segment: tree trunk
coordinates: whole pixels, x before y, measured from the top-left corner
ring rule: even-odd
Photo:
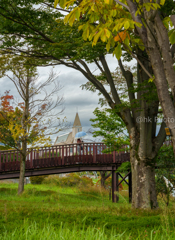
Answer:
[[[106,181],[105,176],[106,171],[102,171],[100,172],[101,178],[101,187],[105,188],[105,179]]]
[[[101,179],[101,187],[105,188],[105,183],[106,179],[108,179],[112,173],[112,171],[108,173],[105,171],[100,171]],[[106,174],[107,174],[107,175],[106,176]]]
[[[155,76],[155,84],[157,88],[157,91],[164,116],[164,122],[165,120],[167,126],[171,129],[172,134],[172,138],[174,155],[175,155],[175,111],[174,104],[172,100],[168,89],[168,85],[165,74],[164,69],[165,68],[162,62],[161,57],[157,48],[152,39],[152,43],[150,40],[149,45],[151,49],[149,56],[152,64]],[[156,54],[157,58],[154,57]],[[152,45],[150,44],[153,43]]]
[[[25,157],[22,156],[21,160],[20,161],[20,174],[18,188],[18,195],[20,195],[24,190],[24,184],[25,170]]]
[[[136,135],[136,133],[135,129],[132,129],[132,132],[130,136],[131,141],[130,142],[131,146],[130,153],[130,157],[132,176],[132,207],[135,208],[144,208],[142,209],[156,208],[158,207],[156,191],[155,178],[154,164],[152,167],[149,163],[153,161],[153,159],[146,159],[142,157],[143,158],[140,157],[141,153],[139,153],[143,151],[143,145],[141,149],[140,147],[139,149],[139,136]],[[145,140],[144,144],[146,147],[147,143]]]
[[[24,135],[22,139],[22,148],[20,153],[22,157],[21,156],[20,169],[20,175],[18,189],[18,195],[22,193],[24,191],[24,187],[25,169],[25,164],[27,153],[27,141],[26,137],[27,133],[27,123],[29,115],[29,93],[30,79],[29,69],[27,72],[27,79],[25,89],[25,106],[22,119],[22,127],[24,131]]]
[[[148,170],[149,186],[150,201],[151,209],[155,209],[158,208],[157,196],[156,189],[155,173],[155,167],[153,167],[147,166]]]
[[[132,191],[133,189],[132,196],[132,207],[135,208],[140,208],[147,209],[151,208],[154,209],[158,207],[156,192],[155,177],[154,169],[151,167],[146,165],[144,161],[140,159],[139,160],[133,156],[131,159],[132,179]]]

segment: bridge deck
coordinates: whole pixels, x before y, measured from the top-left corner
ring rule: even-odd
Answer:
[[[120,165],[123,162],[129,161],[129,153],[121,153],[113,152],[109,154],[101,152],[107,147],[102,143],[83,143],[82,145],[78,144],[60,145],[49,147],[44,147],[37,149],[28,149],[28,152],[26,160],[26,172],[25,176],[29,176],[49,174],[53,174],[66,172],[85,171],[91,171],[112,170],[114,166]],[[4,179],[16,177],[19,177],[20,164],[20,160],[21,156],[19,152],[14,150],[9,150],[7,151],[0,151],[0,179]]]

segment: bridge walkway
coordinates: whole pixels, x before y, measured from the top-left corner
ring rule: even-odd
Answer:
[[[117,189],[117,175],[115,172],[116,170],[122,163],[130,160],[129,153],[127,152],[112,152],[108,154],[103,152],[107,147],[102,143],[83,143],[81,144],[76,144],[60,145],[48,147],[42,147],[38,149],[28,149],[28,155],[27,153],[25,172],[25,177],[54,174],[75,172],[86,171],[112,171],[112,198],[115,203],[117,199],[114,193]],[[13,150],[9,150],[5,151],[0,151],[0,180],[2,179],[19,178],[20,165],[20,161],[21,157],[20,152]]]

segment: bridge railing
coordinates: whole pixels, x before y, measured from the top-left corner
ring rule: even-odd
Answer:
[[[78,144],[56,145],[49,147],[42,147],[38,149],[28,149],[28,153],[26,159],[26,169],[43,168],[57,167],[70,165],[81,164],[95,164],[112,163],[128,161],[129,157],[129,153],[122,153],[112,152],[107,154],[102,152],[107,147],[102,143],[80,143],[82,144],[76,143]],[[7,150],[5,151],[0,151],[0,171],[19,171],[20,167],[20,163],[21,157],[20,152],[13,150]]]

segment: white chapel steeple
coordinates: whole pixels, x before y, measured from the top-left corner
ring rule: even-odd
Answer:
[[[77,112],[75,118],[74,123],[72,129],[72,137],[74,138],[76,134],[77,133],[82,131],[82,128],[78,113]]]

